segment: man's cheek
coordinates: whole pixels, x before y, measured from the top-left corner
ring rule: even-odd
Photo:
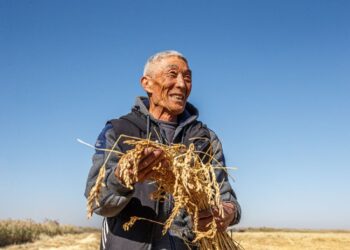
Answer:
[[[190,95],[191,91],[191,87],[189,87],[188,89],[187,87],[186,98],[187,99]]]
[[[168,91],[169,93],[168,89],[163,89],[161,95],[163,101],[166,102],[168,101]]]

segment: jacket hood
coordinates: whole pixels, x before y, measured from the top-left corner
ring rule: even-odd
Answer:
[[[199,114],[198,110],[191,103],[187,102],[183,113],[179,115],[178,119],[179,125],[180,126],[182,127],[194,121],[198,118]],[[152,120],[156,121],[156,120],[149,112],[149,106],[150,106],[148,97],[139,96],[138,98],[137,96],[135,103],[134,108],[138,109],[141,113],[145,115],[150,117]]]

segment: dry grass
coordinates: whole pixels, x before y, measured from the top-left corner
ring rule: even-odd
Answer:
[[[29,243],[20,245],[15,245],[4,248],[7,250],[51,250],[55,249],[60,250],[95,250],[99,249],[100,239],[100,233],[95,232],[95,233],[90,232],[90,233],[73,234],[61,235],[52,237],[46,236],[41,236],[39,240],[38,240],[33,243]]]
[[[87,230],[83,228],[74,226],[66,225],[60,225],[57,221],[51,220],[47,220],[43,223],[37,223],[31,220],[2,220],[0,223],[0,247],[12,244],[19,244],[28,242],[32,242],[39,239],[42,235],[50,236],[66,234],[76,234],[81,233]]]
[[[170,215],[163,225],[163,235],[169,229],[174,219],[183,207],[193,219],[193,231],[197,237],[190,243],[197,244],[202,249],[210,250],[219,249],[238,249],[238,247],[229,235],[225,232],[218,232],[216,221],[213,219],[207,226],[208,230],[204,231],[200,230],[198,225],[199,217],[199,211],[206,210],[211,210],[214,216],[213,208],[218,210],[220,216],[223,216],[223,209],[220,198],[220,185],[216,180],[214,168],[225,168],[217,163],[215,167],[211,164],[214,160],[211,146],[208,152],[197,152],[193,143],[187,149],[185,145],[180,144],[166,145],[149,140],[123,136],[129,139],[123,142],[132,145],[134,149],[127,151],[124,155],[119,152],[115,152],[119,155],[122,155],[119,161],[119,171],[122,180],[128,188],[132,189],[134,184],[138,181],[137,176],[139,164],[142,154],[146,148],[151,147],[157,149],[161,149],[164,153],[165,160],[154,166],[151,180],[157,184],[157,190],[151,194],[151,199],[158,200],[167,200],[170,193],[174,201],[174,206]],[[96,183],[91,191],[88,201],[88,213],[91,216],[94,205],[98,203],[99,191],[103,183],[100,181],[104,179],[105,173],[104,166],[102,166]],[[138,219],[147,220],[146,218],[131,217],[130,221],[124,225],[124,230],[128,230]],[[112,147],[110,154],[114,152]],[[131,172],[133,177],[129,177]],[[202,154],[203,158],[198,155]]]
[[[275,232],[254,232],[234,233],[233,235],[234,239],[240,243],[246,250],[297,250],[306,249],[329,250],[350,250],[350,232],[307,232],[303,231],[289,232],[277,231]]]
[[[260,232],[257,230],[254,232],[241,232],[233,233],[233,237],[241,243],[245,250],[303,250],[307,249],[328,250],[350,250],[350,232],[338,232],[326,231],[322,232],[312,231],[313,232],[305,231],[280,231],[276,230],[273,232]],[[22,249],[27,250],[51,250],[55,249],[80,250],[95,250],[99,249],[100,233],[98,232],[92,233],[72,234],[50,237],[46,236],[35,242],[16,246],[5,247],[6,250],[18,250]]]

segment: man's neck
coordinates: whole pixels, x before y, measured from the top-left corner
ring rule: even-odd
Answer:
[[[173,115],[171,114],[166,110],[163,107],[159,106],[150,105],[149,112],[155,119],[168,122],[177,122],[177,115]]]

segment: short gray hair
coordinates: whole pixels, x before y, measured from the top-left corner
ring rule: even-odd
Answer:
[[[182,59],[188,64],[188,62],[186,58],[179,52],[174,50],[169,50],[165,51],[159,52],[150,57],[147,61],[144,67],[143,76],[146,76],[149,72],[150,65],[157,61],[158,61],[167,57],[174,56],[176,56]]]

